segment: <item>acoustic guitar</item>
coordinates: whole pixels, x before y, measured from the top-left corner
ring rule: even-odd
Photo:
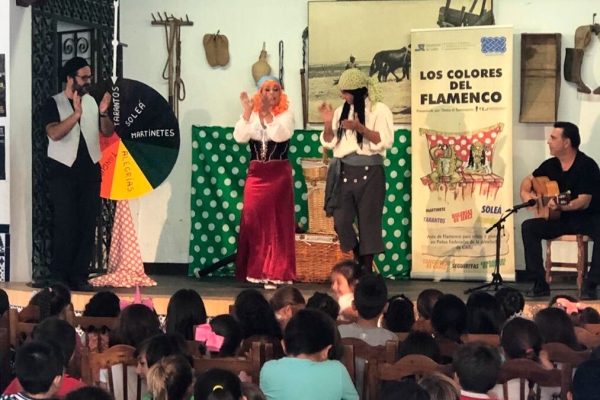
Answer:
[[[559,205],[567,205],[571,200],[571,195],[570,191],[562,192],[561,194],[557,181],[550,181],[548,177],[543,176],[541,177],[534,177],[532,182],[533,184],[533,191],[538,199],[534,209],[535,217],[538,218],[543,218],[551,220],[560,219],[560,210],[552,210],[548,207],[548,203],[553,199]]]

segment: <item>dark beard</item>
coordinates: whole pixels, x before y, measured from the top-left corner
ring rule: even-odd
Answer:
[[[89,91],[90,84],[78,85],[80,84],[74,83],[73,86],[73,91],[77,92],[77,94],[81,97],[88,93]]]

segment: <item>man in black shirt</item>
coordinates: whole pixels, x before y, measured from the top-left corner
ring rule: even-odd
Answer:
[[[583,234],[589,236],[594,242],[591,267],[582,289],[582,299],[597,299],[596,287],[600,280],[600,198],[600,170],[597,163],[578,149],[581,141],[578,126],[568,122],[556,122],[548,142],[550,152],[553,157],[545,161],[530,175],[523,180],[520,189],[521,199],[525,202],[537,196],[532,191],[532,181],[534,177],[546,176],[552,181],[556,181],[561,193],[571,191],[571,201],[565,205],[559,205],[553,198],[547,206],[552,210],[560,211],[560,219],[548,220],[544,218],[536,218],[523,221],[522,230],[526,269],[528,273],[535,281],[533,288],[528,294],[533,297],[550,296],[550,287],[546,281],[542,255],[542,240],[555,238],[567,234]]]
[[[48,164],[50,195],[54,210],[53,229],[53,257],[51,265],[52,280],[65,283],[73,290],[89,290],[88,269],[91,262],[95,235],[96,221],[100,211],[100,189],[101,175],[99,163],[101,156],[98,131],[109,137],[114,132],[114,126],[107,114],[111,99],[110,94],[105,93],[99,105],[87,92],[92,80],[91,68],[85,59],[76,56],[63,66],[62,75],[66,83],[65,90],[48,99],[44,108],[42,119],[49,140],[48,153]]]

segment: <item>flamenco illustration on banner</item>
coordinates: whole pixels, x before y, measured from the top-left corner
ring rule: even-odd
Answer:
[[[494,270],[496,255],[496,230],[485,233],[512,205],[513,197],[512,166],[512,27],[480,27],[437,30],[412,30],[412,144],[413,164],[412,183],[413,201],[412,206],[413,224],[412,235],[413,260],[411,276],[419,278],[450,279],[487,279]],[[514,279],[514,255],[513,220],[508,218],[501,236],[500,262],[501,272],[505,279]]]

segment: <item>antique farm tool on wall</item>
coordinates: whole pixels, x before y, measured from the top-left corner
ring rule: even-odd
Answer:
[[[164,18],[159,12],[157,20],[152,12],[152,25],[161,25],[165,27],[165,32],[167,51],[168,57],[164,68],[162,74],[163,79],[168,80],[169,91],[168,96],[168,100],[174,111],[177,118],[179,117],[178,110],[178,102],[184,100],[186,96],[184,81],[181,78],[181,47],[180,30],[181,26],[193,26],[193,22],[189,21],[187,14],[185,20],[182,18],[177,18],[172,15],[169,17],[165,11]]]
[[[486,10],[486,6],[487,0],[483,0],[480,13],[475,15],[474,10],[479,0],[474,0],[468,12],[466,12],[466,7],[463,6],[460,10],[450,8],[452,0],[446,0],[446,6],[440,8],[439,16],[437,24],[441,27],[479,26],[484,25],[494,25],[495,23],[493,12],[493,0],[491,0],[491,6],[489,10]]]
[[[212,67],[220,66],[225,67],[229,62],[228,38],[224,35],[220,35],[220,30],[215,34],[205,34],[203,38],[203,44],[208,64]]]
[[[575,43],[574,48],[566,48],[565,62],[564,67],[564,76],[566,81],[577,84],[577,92],[589,94],[593,92],[583,81],[581,75],[581,71],[584,53],[592,39],[592,34],[599,35],[600,39],[600,24],[595,23],[596,12],[593,16],[592,25],[586,25],[578,27],[575,34]],[[596,94],[600,94],[600,86],[593,93]]]
[[[307,90],[306,69],[307,57],[308,35],[308,27],[302,32],[302,67],[300,70],[301,94],[302,98],[302,109],[303,125],[303,129],[307,130],[308,116],[308,111]]]

